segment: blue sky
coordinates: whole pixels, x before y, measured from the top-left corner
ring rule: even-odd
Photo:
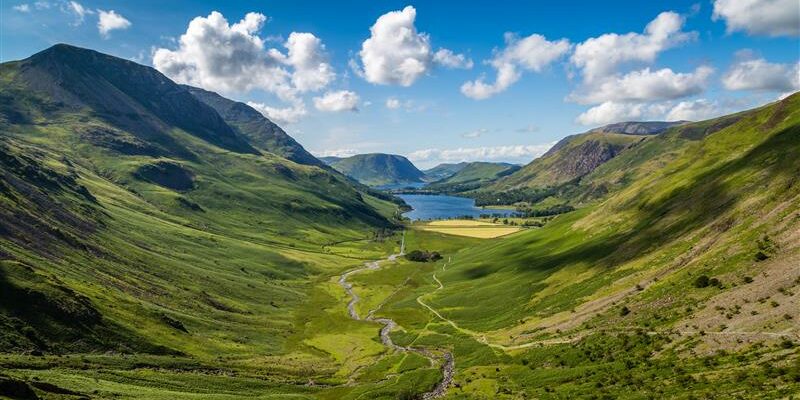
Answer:
[[[528,162],[561,137],[619,120],[703,119],[769,102],[800,88],[799,71],[800,4],[795,0],[637,1],[572,2],[476,1],[362,1],[309,3],[261,1],[216,2],[152,1],[3,1],[0,5],[0,60],[22,59],[55,43],[67,42],[154,66],[172,78],[212,90],[251,104],[278,122],[307,148],[318,155],[388,152],[407,155],[424,168],[443,161],[480,160]]]

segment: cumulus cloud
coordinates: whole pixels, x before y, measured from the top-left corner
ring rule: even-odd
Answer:
[[[102,10],[98,10],[99,17],[97,25],[99,33],[105,38],[109,37],[109,33],[113,30],[120,30],[127,29],[132,25],[131,22],[113,10],[106,11]]]
[[[321,111],[329,112],[358,111],[357,105],[359,101],[359,96],[354,92],[346,90],[329,92],[320,97],[315,97],[313,100],[315,108]]]
[[[357,74],[371,83],[393,85],[409,86],[432,69],[434,63],[439,63],[447,67],[465,67],[470,63],[463,55],[455,54],[446,49],[441,49],[434,54],[431,47],[429,34],[418,32],[414,24],[416,16],[416,9],[412,6],[407,6],[402,10],[389,12],[379,17],[370,29],[371,36],[363,42],[359,55],[363,68],[354,62],[351,66]]]
[[[534,145],[513,145],[447,149],[440,149],[434,148],[417,150],[409,154],[407,158],[416,163],[435,164],[445,162],[480,161],[485,161],[528,162],[535,158],[539,157],[552,147],[556,142],[551,143]]]
[[[517,81],[521,75],[520,69],[539,72],[553,62],[567,53],[570,49],[570,42],[566,39],[554,41],[548,41],[544,36],[535,34],[522,38],[508,32],[505,36],[506,46],[503,50],[497,51],[492,59],[487,62],[496,69],[496,77],[494,83],[486,83],[484,77],[471,81],[465,82],[461,87],[461,92],[466,96],[478,100],[489,98],[505,90]]]
[[[25,3],[17,5],[16,5],[12,7],[14,9],[13,10],[24,13],[27,13],[31,11],[30,5]]]
[[[685,19],[675,12],[662,12],[646,26],[644,33],[632,33],[623,34],[609,33],[589,39],[577,45],[570,61],[582,71],[583,77],[586,82],[591,82],[615,73],[618,66],[630,62],[653,62],[659,53],[696,37],[696,33],[682,31]]]
[[[722,79],[723,86],[727,89],[732,90],[748,90],[769,91],[788,92],[800,90],[800,62],[793,64],[787,64],[771,63],[762,58],[756,59],[748,59],[742,60],[734,64],[725,74]]]
[[[286,47],[288,50],[288,56],[285,61],[295,68],[291,78],[294,86],[301,91],[318,90],[325,87],[335,78],[335,74],[325,55],[325,47],[320,39],[309,33],[304,33],[292,32],[289,37],[286,43]]]
[[[725,113],[721,106],[716,102],[705,99],[699,99],[691,101],[681,101],[670,110],[666,115],[665,121],[679,121],[683,120],[692,121],[698,121],[713,118],[721,115]]]
[[[725,20],[727,32],[744,31],[752,35],[781,36],[800,36],[800,3],[796,0],[714,0],[712,19],[717,20]]]
[[[444,67],[454,69],[471,69],[474,65],[473,61],[462,54],[456,54],[450,50],[442,48],[433,54],[433,61],[438,64]]]
[[[289,107],[274,107],[258,102],[247,102],[247,104],[255,109],[272,121],[281,124],[289,124],[297,122],[304,116],[308,114],[305,105],[302,101],[294,101]]]
[[[286,53],[266,45],[270,40],[262,38],[258,35],[268,18],[263,14],[252,12],[236,23],[230,24],[221,13],[214,11],[206,17],[196,17],[189,24],[186,31],[180,38],[176,49],[158,48],[153,52],[153,65],[160,71],[175,81],[229,94],[249,92],[255,90],[262,90],[273,94],[290,105],[283,107],[275,107],[260,103],[250,104],[271,119],[284,122],[295,122],[307,112],[300,94],[322,90],[336,78],[334,70],[328,62],[325,47],[321,40],[310,33],[292,32],[283,44],[286,49]]]
[[[592,126],[604,125],[617,122],[636,120],[697,121],[713,118],[753,106],[753,99],[744,101],[736,100],[720,100],[696,99],[678,102],[670,101],[658,103],[630,103],[609,101],[591,108],[577,117],[576,122],[583,125]]]
[[[155,51],[153,57],[153,65],[160,71],[174,80],[212,90],[224,92],[245,92],[255,89],[261,89],[277,94],[285,100],[292,98],[293,92],[290,80],[291,74],[283,67],[285,56],[275,49],[265,49],[264,42],[257,34],[266,20],[266,16],[258,13],[249,13],[240,21],[231,25],[221,13],[214,11],[207,17],[196,17],[190,23],[185,33],[180,37],[178,48],[174,50],[160,48]]]
[[[648,68],[636,71],[620,76],[613,76],[582,89],[586,92],[572,94],[568,99],[584,104],[593,104],[611,101],[616,102],[649,101],[681,98],[697,94],[705,89],[708,79],[715,72],[711,67],[702,66],[690,73],[677,73],[668,68],[652,71]]]

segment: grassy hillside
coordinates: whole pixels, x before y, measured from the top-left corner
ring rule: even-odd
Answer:
[[[374,154],[361,154],[333,161],[329,164],[336,170],[366,185],[375,186],[404,183],[410,183],[421,182],[424,174],[419,170],[408,160],[404,156],[376,153]]]
[[[213,108],[231,126],[239,133],[248,139],[255,147],[280,156],[300,164],[323,166],[322,162],[309,153],[305,149],[278,126],[266,118],[260,113],[246,104],[227,99],[213,92],[189,86],[184,86],[187,90],[200,100]]]
[[[434,190],[449,192],[460,192],[467,191],[509,175],[520,169],[520,167],[512,164],[504,163],[480,162],[470,162],[457,172],[450,176],[440,180],[430,183],[427,188]]]
[[[459,163],[446,163],[440,164],[432,168],[423,171],[425,175],[425,180],[432,182],[444,179],[449,177],[453,175],[468,165],[468,162],[461,162]]]
[[[232,127],[212,108],[150,68],[91,51],[60,45],[21,61],[0,65],[0,334],[0,394],[18,396],[5,390],[21,378],[47,398],[95,397],[170,398],[215,393],[298,393],[319,391],[303,387],[310,379],[339,385],[349,365],[323,349],[326,337],[301,329],[300,318],[328,319],[326,308],[334,315],[339,301],[325,290],[329,276],[392,251],[397,245],[389,236],[397,206],[360,189],[346,178],[324,168],[296,163],[267,151],[240,127]],[[358,343],[375,341],[369,326],[345,320],[335,323],[339,330],[362,333]],[[436,373],[423,367],[410,368],[425,376]],[[324,334],[336,331],[330,324]]]
[[[796,392],[800,363],[797,356],[800,289],[800,187],[797,183],[800,165],[800,94],[771,105],[735,116],[682,126],[631,149],[595,171],[594,181],[613,180],[606,200],[559,217],[542,228],[475,245],[456,253],[447,265],[440,265],[434,288],[397,300],[393,315],[407,329],[432,341],[455,345],[460,393],[499,398],[532,397],[587,397],[588,393],[610,397],[637,398],[648,393],[671,398],[716,396],[780,398]],[[437,313],[435,327],[411,312],[410,303],[418,296]],[[612,170],[621,176],[629,173],[628,179],[612,180]]]

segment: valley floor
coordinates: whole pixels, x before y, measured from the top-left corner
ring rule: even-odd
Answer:
[[[292,331],[284,354],[254,354],[244,357],[199,360],[191,357],[108,354],[34,355],[3,355],[0,359],[3,372],[13,379],[29,382],[40,398],[56,399],[93,398],[147,399],[318,398],[324,399],[371,398],[509,398],[731,398],[785,397],[795,395],[800,372],[793,342],[798,339],[796,329],[768,332],[704,332],[689,328],[618,324],[616,329],[586,326],[549,333],[531,331],[520,333],[513,327],[497,330],[475,329],[475,321],[452,320],[453,307],[440,307],[435,296],[449,285],[445,273],[459,269],[460,250],[486,241],[411,228],[382,243],[352,241],[331,245],[325,251],[339,256],[342,263],[312,283],[309,299],[295,314]],[[377,262],[379,252],[398,254],[406,250],[439,250],[445,257],[436,263],[413,263],[395,255]],[[600,308],[583,308],[581,320],[594,321],[607,317]],[[789,298],[796,302],[795,285]]]

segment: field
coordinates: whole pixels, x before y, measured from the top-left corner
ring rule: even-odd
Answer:
[[[451,235],[462,236],[485,239],[501,237],[520,231],[522,228],[518,227],[492,223],[492,222],[472,220],[439,220],[413,226],[422,230],[447,234]]]

